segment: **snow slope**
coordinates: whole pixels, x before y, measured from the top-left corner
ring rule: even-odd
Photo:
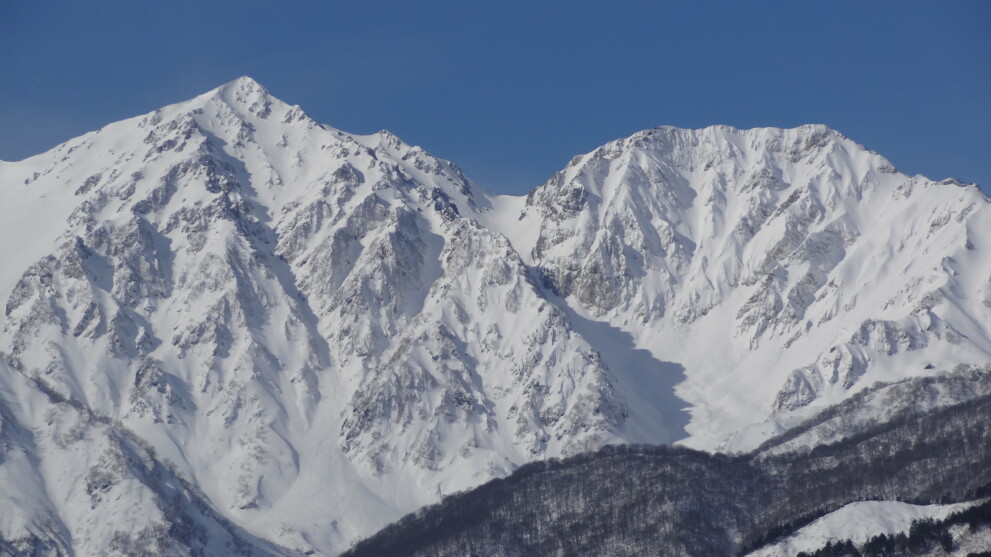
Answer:
[[[2,346],[5,360],[25,377],[40,377],[61,397],[125,425],[202,489],[215,508],[248,530],[289,548],[330,552],[444,493],[469,487],[533,459],[567,454],[623,440],[628,415],[597,352],[569,326],[566,313],[545,300],[507,240],[465,217],[489,205],[488,196],[475,193],[457,168],[385,133],[356,137],[315,123],[298,108],[282,104],[251,79],[240,79],[195,99],[110,126],[31,159],[3,166],[3,208],[13,215],[40,210],[36,198],[57,199],[58,209],[31,225],[31,242],[4,244],[13,262],[34,261],[8,278]],[[98,554],[97,546],[72,533],[76,551]]]
[[[197,501],[244,530],[245,539],[266,539],[288,550],[334,553],[408,511],[531,462],[621,442],[684,443],[699,448],[741,450],[754,447],[801,417],[844,399],[873,382],[931,374],[958,364],[984,364],[991,350],[987,199],[974,187],[901,175],[880,157],[828,128],[648,130],[583,155],[525,198],[489,195],[470,182],[458,168],[384,131],[363,137],[315,123],[301,108],[280,102],[250,78],[241,78],[194,99],[107,126],[24,161],[0,164],[0,299],[5,300],[0,347],[11,381],[41,384],[62,403],[102,418],[142,442],[171,473],[197,488]],[[65,527],[53,531],[27,513],[0,521],[2,539],[48,539],[83,554],[101,554],[110,542],[122,515],[93,509],[92,523],[74,524],[77,508],[40,494],[30,506]],[[41,467],[24,495],[48,493],[66,474]],[[65,460],[63,453],[40,445],[31,451],[40,462]],[[118,499],[138,506],[148,492],[123,488]],[[0,474],[29,474],[11,460],[0,462]],[[18,417],[28,430],[47,422]],[[9,405],[29,396],[14,388]]]
[[[160,460],[153,448],[118,423],[49,392],[43,380],[33,381],[11,370],[0,361],[0,510],[0,553],[7,555],[32,554],[70,554],[74,551],[85,554],[231,554],[272,555],[282,550],[246,533],[211,508],[198,488],[185,481],[167,461]]]
[[[975,187],[901,175],[883,158],[824,126],[741,130],[716,126],[697,131],[663,127],[618,140],[580,157],[529,195],[521,219],[540,230],[529,256],[548,284],[579,310],[633,335],[635,344],[649,349],[658,359],[681,365],[687,372],[676,393],[691,405],[688,445],[705,449],[747,450],[782,429],[790,413],[832,405],[871,383],[935,373],[931,368],[949,369],[958,364],[983,364],[989,360],[989,265],[986,242],[989,237],[988,198]]]
[[[792,556],[801,552],[812,553],[830,543],[835,543],[849,540],[858,546],[881,534],[890,535],[901,533],[908,533],[913,521],[930,519],[941,520],[972,505],[972,503],[964,503],[948,505],[916,505],[892,501],[863,501],[849,504],[816,520],[783,540],[748,554],[751,557],[777,557]]]

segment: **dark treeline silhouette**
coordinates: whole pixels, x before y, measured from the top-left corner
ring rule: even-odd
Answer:
[[[527,464],[507,478],[493,480],[469,492],[452,495],[437,504],[412,513],[352,548],[345,556],[389,556],[662,555],[740,555],[786,536],[809,522],[848,503],[860,500],[896,500],[920,504],[968,501],[987,494],[991,476],[991,396],[982,396],[961,404],[922,415],[908,412],[835,443],[803,451],[772,455],[760,450],[749,454],[733,456],[706,453],[678,447],[620,446],[565,459]],[[909,555],[916,549],[954,543],[933,526],[919,523],[890,554]],[[822,549],[822,555],[859,555],[861,550],[845,541]]]

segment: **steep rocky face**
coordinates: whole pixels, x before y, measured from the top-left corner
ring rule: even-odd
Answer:
[[[0,362],[0,486],[0,504],[4,508],[0,552],[7,555],[136,554],[221,554],[274,555],[282,550],[250,535],[215,511],[199,489],[181,476],[170,461],[161,459],[153,448],[119,422],[93,412],[78,401],[64,398],[41,378],[30,380]]]
[[[659,129],[642,132],[581,156],[526,198],[488,195],[470,183],[456,167],[385,132],[361,137],[323,126],[244,77],[195,99],[114,124],[19,163],[0,163],[0,275],[2,372],[25,386],[5,393],[11,423],[28,430],[53,426],[15,408],[28,396],[70,408],[61,427],[83,431],[98,415],[100,432],[79,437],[90,455],[104,454],[104,436],[136,443],[208,513],[192,520],[211,533],[218,516],[231,522],[213,543],[293,550],[333,553],[404,513],[538,459],[570,455],[611,443],[683,443],[702,448],[747,449],[873,383],[988,361],[991,259],[982,255],[987,200],[975,189],[900,175],[880,157],[832,131],[814,125],[792,130]],[[104,506],[90,522],[73,522],[74,507],[40,496],[37,504],[51,519],[0,524],[0,538],[101,554],[113,530],[94,535],[95,523],[118,525],[126,516]],[[137,480],[113,496],[136,506],[164,494],[160,483]],[[44,461],[70,458],[54,443],[23,450]],[[57,473],[43,471],[34,484],[42,493]],[[0,473],[21,474],[7,459]]]
[[[612,387],[613,376],[594,349],[571,327],[565,312],[547,301],[506,239],[478,225],[470,216],[490,204],[486,195],[475,193],[457,168],[385,133],[356,137],[316,124],[298,108],[280,103],[254,82],[244,78],[191,101],[111,126],[32,159],[2,168],[9,200],[57,198],[62,215],[41,231],[52,248],[15,278],[4,308],[3,357],[23,377],[43,381],[56,396],[127,426],[203,490],[215,508],[259,535],[291,548],[328,552],[444,492],[468,487],[531,460],[572,453],[624,440],[629,411]],[[79,551],[98,553],[97,546],[73,541]]]
[[[521,218],[539,230],[527,253],[550,287],[589,314],[627,331],[660,358],[683,364],[688,374],[677,393],[693,405],[688,444],[704,448],[728,447],[746,449],[807,406],[832,404],[874,381],[931,373],[932,362],[946,368],[958,363],[983,363],[989,359],[988,260],[981,252],[987,229],[987,198],[975,188],[903,176],[882,158],[825,127],[741,130],[717,126],[698,131],[663,128],[641,132],[574,159],[568,167],[529,195]],[[741,433],[741,420],[754,425]]]

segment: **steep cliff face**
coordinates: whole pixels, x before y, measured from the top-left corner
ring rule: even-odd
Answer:
[[[241,79],[196,99],[108,127],[22,163],[3,165],[3,181],[10,211],[44,211],[45,226],[27,227],[44,247],[24,270],[7,272],[3,356],[24,378],[37,378],[63,399],[129,427],[204,491],[216,509],[263,536],[292,548],[330,551],[442,493],[465,488],[533,459],[574,453],[624,439],[629,414],[598,354],[570,325],[565,311],[546,301],[506,239],[478,225],[471,216],[489,205],[489,197],[474,191],[458,169],[387,133],[356,137],[315,123],[298,108],[283,104],[250,79]],[[76,549],[96,553],[96,546],[79,543]],[[11,237],[10,251],[21,249]]]
[[[63,398],[41,378],[30,380],[0,362],[0,486],[0,505],[4,509],[0,523],[0,552],[6,555],[215,554],[274,555],[283,550],[251,535],[215,510],[199,488],[183,477],[169,460],[160,458],[155,449],[117,420],[96,413],[76,401]]]
[[[829,405],[876,381],[933,373],[932,367],[949,368],[961,363],[983,363],[989,359],[988,262],[986,250],[988,200],[976,187],[904,176],[878,155],[825,127],[740,130],[719,126],[698,130],[663,128],[641,132],[574,159],[568,167],[529,195],[521,218],[540,230],[531,244],[522,247],[549,286],[587,314],[627,331],[659,357],[683,365],[687,376],[677,393],[693,406],[687,444],[702,448],[749,449],[803,407]]]
[[[523,463],[590,450],[611,443],[682,443],[705,449],[749,449],[822,407],[841,401],[875,381],[938,373],[957,364],[984,364],[990,350],[986,198],[974,188],[902,176],[880,157],[827,128],[648,130],[583,155],[524,199],[479,191],[456,167],[385,132],[359,137],[320,124],[244,77],[194,99],[105,127],[22,162],[0,162],[0,297],[4,301],[1,340],[10,431],[68,427],[92,468],[112,445],[154,468],[202,510],[189,521],[227,532],[201,542],[329,553],[439,496],[507,474]],[[42,496],[34,508],[48,518],[0,523],[0,538],[96,554],[111,544],[115,525],[165,491],[143,471],[123,466],[117,502],[82,523],[62,497]],[[0,473],[31,478],[40,494],[67,476],[78,489],[89,473],[81,467],[31,469],[10,458],[0,462]],[[64,446],[33,441],[22,453],[45,463],[72,461]],[[52,420],[20,408],[36,399],[55,408]],[[152,530],[179,515],[144,513]]]

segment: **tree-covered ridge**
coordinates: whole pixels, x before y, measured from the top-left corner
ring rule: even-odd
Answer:
[[[991,482],[991,430],[985,418],[991,413],[991,397],[987,395],[924,415],[907,415],[875,426],[855,436],[807,451],[770,455],[758,452],[737,456],[715,455],[682,448],[633,446],[608,447],[596,453],[524,466],[508,478],[492,481],[474,490],[449,497],[439,504],[413,513],[352,548],[346,556],[383,555],[435,556],[458,555],[741,555],[786,535],[817,517],[857,500],[896,500],[922,504],[966,501],[980,496],[979,488]]]

